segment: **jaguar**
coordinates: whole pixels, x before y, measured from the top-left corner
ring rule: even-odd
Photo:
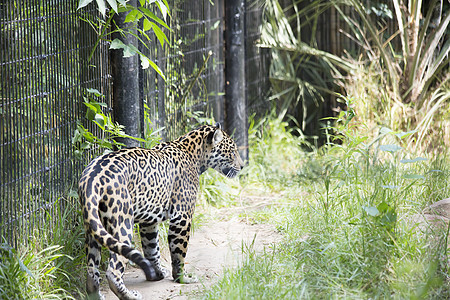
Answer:
[[[81,204],[86,237],[87,272],[86,289],[89,297],[103,299],[99,289],[101,278],[99,267],[102,247],[108,248],[110,255],[106,272],[106,277],[110,288],[119,299],[142,299],[142,295],[137,291],[128,289],[124,284],[123,275],[127,262],[131,261],[142,269],[147,281],[157,281],[169,276],[169,272],[161,266],[158,233],[158,224],[168,220],[168,241],[170,253],[173,279],[179,283],[190,283],[196,280],[184,273],[184,261],[186,256],[192,220],[199,187],[199,176],[210,167],[230,178],[234,178],[244,166],[235,143],[222,129],[219,123],[215,125],[204,125],[170,142],[164,142],[150,149],[140,148],[127,148],[101,155],[90,162],[82,173],[78,186],[78,193]],[[132,246],[134,224],[138,224],[143,254]]]

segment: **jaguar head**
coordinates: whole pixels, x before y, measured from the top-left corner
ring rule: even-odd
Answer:
[[[219,123],[214,126],[209,126],[206,130],[206,136],[203,162],[200,169],[200,174],[207,170],[205,169],[211,168],[223,174],[227,177],[232,178],[236,177],[239,171],[244,167],[244,163],[240,156],[235,143],[228,134],[223,131]]]

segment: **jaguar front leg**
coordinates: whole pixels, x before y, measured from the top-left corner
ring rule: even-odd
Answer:
[[[172,270],[172,275],[175,282],[187,284],[192,283],[198,282],[198,279],[192,276],[188,276],[184,271],[184,261],[186,256],[189,239],[190,232],[191,222],[190,218],[184,217],[180,215],[175,218],[170,220],[169,224],[168,239],[169,246],[171,254]]]
[[[160,251],[158,233],[158,225],[157,223],[150,225],[151,224],[140,223],[139,228],[144,255],[146,259],[148,259],[155,269],[158,277],[153,280],[156,281],[161,280],[168,276],[169,271],[161,266],[160,261]]]

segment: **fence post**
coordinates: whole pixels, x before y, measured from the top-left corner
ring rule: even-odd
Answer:
[[[244,28],[245,4],[245,0],[225,0],[225,20],[226,28],[225,37],[226,41],[225,76],[225,110],[226,114],[225,118],[226,128],[229,133],[232,134],[243,160],[248,160],[248,124],[245,87],[245,32]]]
[[[126,134],[136,137],[140,137],[140,111],[139,88],[139,57],[136,55],[129,57],[123,57],[123,50],[119,49],[110,52],[113,80],[113,109],[114,121],[125,126],[125,130]],[[125,45],[134,45],[137,49],[137,38],[130,34],[122,36],[118,32],[112,35],[113,40],[118,37]],[[120,29],[130,25],[125,23],[126,13],[119,13],[114,16],[114,21]],[[131,139],[118,139],[118,141],[123,143],[128,147],[132,147],[139,146],[139,142]],[[127,4],[137,6],[137,0],[130,0]]]

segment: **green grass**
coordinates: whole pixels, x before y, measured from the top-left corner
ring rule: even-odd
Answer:
[[[84,274],[82,265],[84,261],[84,235],[81,226],[74,224],[73,216],[76,215],[72,203],[61,198],[55,206],[55,217],[47,216],[42,228],[37,228],[35,234],[31,237],[26,245],[17,250],[4,243],[0,245],[0,299],[15,299],[19,300],[38,299],[80,299],[84,293],[81,288],[84,284]]]
[[[255,222],[267,222],[273,224],[284,236],[284,241],[260,254],[245,250],[243,263],[236,269],[226,270],[224,277],[204,295],[205,299],[383,299],[441,299],[450,293],[449,279],[447,265],[447,248],[444,243],[446,230],[423,232],[411,222],[413,215],[419,213],[429,204],[448,197],[450,193],[448,158],[444,155],[427,160],[421,159],[411,162],[418,157],[401,148],[404,134],[386,131],[373,143],[353,129],[351,122],[334,129],[344,142],[321,149],[318,154],[299,151],[302,139],[293,136],[282,122],[271,121],[260,125],[250,137],[251,162],[246,175],[240,184],[246,189],[277,195],[273,204],[261,211],[251,212],[242,216]]]

